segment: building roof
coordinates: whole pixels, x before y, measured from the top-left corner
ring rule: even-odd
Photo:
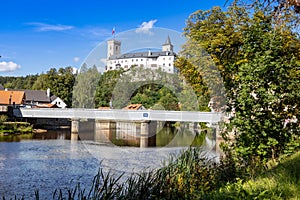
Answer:
[[[160,56],[175,56],[177,55],[173,52],[167,51],[153,52],[149,51],[147,52],[143,52],[127,53],[119,55],[114,55],[109,58],[109,60],[120,59],[137,58],[156,58]]]
[[[28,102],[29,101],[37,102],[41,102],[50,103],[50,97],[47,96],[47,92],[42,90],[24,90],[26,99],[24,99]]]
[[[131,104],[123,108],[125,110],[138,110],[145,109],[142,104]]]
[[[0,90],[4,90],[4,88],[2,84],[0,84]]]
[[[166,41],[165,44],[162,45],[172,45],[171,42],[170,37],[168,36]]]
[[[59,107],[55,104],[54,104],[48,103],[50,104],[39,104],[32,107],[36,108],[57,108]]]
[[[110,110],[112,108],[108,107],[100,107],[97,109],[102,110]]]
[[[0,93],[0,104],[3,105],[10,105],[14,103],[18,105],[24,104],[23,103],[23,101],[25,97],[25,95],[24,91],[7,91],[1,90]]]

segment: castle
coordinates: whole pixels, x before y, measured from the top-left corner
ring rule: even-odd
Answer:
[[[178,71],[174,65],[175,60],[177,55],[173,50],[173,46],[171,42],[169,35],[166,41],[162,46],[162,50],[158,52],[154,51],[140,52],[129,53],[121,54],[121,42],[114,39],[107,41],[107,54],[106,67],[106,71],[119,69],[122,68],[126,70],[133,66],[148,68],[155,69],[160,69],[165,72],[170,73],[178,73]]]

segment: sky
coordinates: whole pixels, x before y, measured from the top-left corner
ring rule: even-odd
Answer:
[[[57,68],[71,66],[78,69],[83,63],[87,62],[97,47],[105,51],[105,42],[109,39],[115,38],[121,40],[125,33],[133,33],[129,41],[134,43],[137,33],[143,41],[143,36],[157,34],[151,29],[168,30],[159,38],[155,38],[158,42],[163,43],[167,36],[175,32],[181,36],[185,23],[190,14],[198,10],[206,10],[216,6],[224,6],[225,0],[206,1],[196,0],[178,0],[168,1],[154,0],[148,1],[126,0],[121,1],[119,0],[108,1],[98,0],[75,0],[71,1],[61,0],[4,0],[0,1],[2,19],[0,23],[0,76],[25,76],[25,75],[46,73],[51,68]],[[115,28],[115,36],[112,35],[113,28]],[[103,60],[103,56],[99,56],[98,60]],[[138,47],[140,46],[131,47],[131,50]]]

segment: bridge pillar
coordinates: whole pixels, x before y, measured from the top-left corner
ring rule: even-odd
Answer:
[[[105,143],[111,143],[112,136],[113,130],[115,133],[116,127],[116,122],[106,121],[96,120],[95,127],[95,131],[94,140],[98,142]]]
[[[156,146],[156,138],[157,122],[155,121],[150,121],[148,122],[142,122],[141,125],[140,143],[140,148],[145,148],[151,146]]]
[[[79,119],[72,119],[71,126],[71,140],[78,140],[79,136],[78,137],[79,129]]]

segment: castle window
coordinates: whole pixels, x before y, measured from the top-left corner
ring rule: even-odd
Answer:
[[[138,61],[138,59],[135,60]]]
[[[140,60],[143,61],[143,59]]]

